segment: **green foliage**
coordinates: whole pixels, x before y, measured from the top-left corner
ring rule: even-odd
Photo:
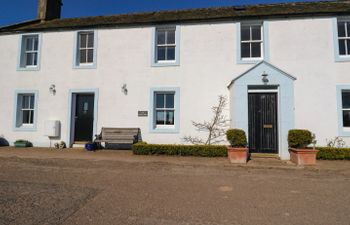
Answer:
[[[18,139],[20,140],[16,140],[14,143],[15,147],[33,147],[32,143],[26,140]]]
[[[293,130],[289,130],[288,137],[288,143],[289,147],[296,148],[305,148],[312,143],[313,139],[312,134],[311,132],[307,130],[297,129],[291,129]]]
[[[226,133],[226,137],[232,147],[246,147],[247,145],[247,140],[246,135],[244,130],[238,129],[228,129]]]
[[[317,159],[330,160],[350,160],[350,148],[342,148],[324,147],[317,147],[316,149],[320,151],[317,154]]]
[[[176,145],[146,144],[141,142],[133,145],[133,153],[136,155],[167,155],[190,156],[213,157],[227,157],[227,151],[226,146],[220,145]]]

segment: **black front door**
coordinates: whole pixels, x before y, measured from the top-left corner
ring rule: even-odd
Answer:
[[[74,141],[77,142],[87,142],[92,141],[93,133],[94,110],[94,94],[76,94],[75,114],[74,135]]]
[[[277,93],[248,93],[248,106],[249,140],[249,149],[251,153],[278,153],[278,132],[277,113],[278,109],[277,102]]]

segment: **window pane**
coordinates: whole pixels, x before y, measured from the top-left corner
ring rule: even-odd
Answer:
[[[165,60],[165,47],[158,47],[157,52],[157,60],[160,61]]]
[[[241,57],[244,58],[250,58],[250,44],[248,43],[242,43],[241,46]]]
[[[174,111],[166,111],[166,124],[169,125],[174,125]]]
[[[167,44],[175,44],[175,30],[169,30],[167,33]]]
[[[34,101],[35,97],[33,96],[28,97],[30,98],[30,109],[34,109]]]
[[[164,94],[156,94],[156,108],[164,108],[164,103],[165,105],[164,100]]]
[[[88,51],[88,55],[87,62],[89,63],[93,63],[93,51],[95,50],[92,49],[88,49],[90,50],[86,50]]]
[[[350,91],[343,91],[342,94],[342,106],[343,110],[344,108],[346,109],[350,109]]]
[[[350,37],[350,21],[346,23],[347,25],[347,37]]]
[[[87,34],[82,33],[81,35],[80,33],[80,48],[86,48],[87,42]]]
[[[26,56],[26,65],[29,66],[33,65],[33,53],[27,53]]]
[[[22,114],[22,123],[26,124],[30,123],[30,111],[28,110],[24,110]]]
[[[165,111],[156,111],[156,124],[159,125],[164,125],[165,123],[164,118],[165,120]]]
[[[343,126],[346,127],[350,127],[350,111],[346,110],[344,111],[343,112]]]
[[[34,112],[32,109],[30,112],[29,123],[32,124],[34,123]]]
[[[80,56],[79,54],[80,58],[80,63],[86,63],[87,61],[86,60],[86,56],[87,50],[80,50]]]
[[[346,53],[345,44],[346,40],[339,40],[339,54],[342,55],[346,55]]]
[[[347,40],[347,53],[345,54],[350,55],[350,40]]]
[[[165,44],[165,31],[162,31],[158,30],[157,33],[157,44]]]
[[[250,26],[242,26],[241,29],[241,40],[244,41],[250,40]]]
[[[345,37],[345,23],[343,22],[338,22],[338,37]]]
[[[29,107],[30,103],[29,100],[30,102],[30,97],[28,96],[22,96],[22,109],[28,109]]]
[[[252,26],[252,40],[259,40],[263,39],[261,37],[261,26]]]
[[[89,48],[93,48],[94,46],[94,33],[89,33],[88,36],[88,46]]]
[[[38,39],[36,36],[34,39],[34,49],[33,50],[37,51],[38,49]]]
[[[37,55],[39,55],[37,53],[33,53],[33,65],[37,65],[37,57],[38,59]]]
[[[252,57],[261,57],[261,43],[252,43]]]
[[[166,108],[174,108],[174,94],[166,94]]]
[[[27,37],[26,40],[26,49],[27,51],[31,51],[33,48],[33,39],[29,37]]]
[[[167,60],[175,60],[175,47],[167,47]]]

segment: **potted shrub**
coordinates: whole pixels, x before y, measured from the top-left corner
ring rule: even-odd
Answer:
[[[229,141],[230,145],[231,146],[227,146],[228,156],[229,159],[231,163],[247,163],[248,155],[247,140],[246,136],[245,131],[244,131],[240,129],[229,129],[226,133],[227,140]]]
[[[289,131],[288,136],[288,141],[290,156],[290,160],[294,163],[298,165],[315,165],[316,163],[316,156],[318,151],[314,148],[309,148],[308,146],[312,143],[314,138],[311,132],[307,130],[295,129]]]
[[[18,148],[32,147],[32,143],[26,140],[17,140],[14,142],[14,146]]]

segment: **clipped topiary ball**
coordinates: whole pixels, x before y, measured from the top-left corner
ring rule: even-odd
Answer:
[[[297,129],[291,129],[293,130],[289,130],[288,137],[288,143],[289,147],[296,148],[305,148],[309,145],[311,144],[313,139],[312,134],[309,130]]]
[[[246,135],[244,130],[238,129],[228,129],[226,133],[227,140],[229,141],[231,146],[234,147],[246,147],[247,145],[247,140]]]

